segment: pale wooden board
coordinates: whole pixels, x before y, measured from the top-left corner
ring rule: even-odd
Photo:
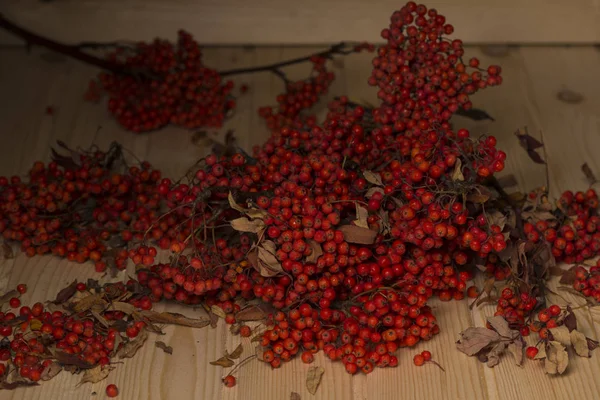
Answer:
[[[180,28],[187,29],[196,36],[201,43],[218,44],[316,44],[343,41],[380,41],[379,32],[387,25],[392,12],[403,5],[405,1],[323,0],[257,0],[250,2],[239,0],[180,0],[176,1],[154,0],[102,0],[45,2],[37,0],[11,0],[2,5],[6,16],[39,32],[70,43],[83,40],[102,41],[123,39],[148,40],[156,36],[172,38]],[[460,37],[467,42],[483,43],[496,42],[541,43],[596,42],[600,39],[598,4],[592,0],[555,1],[533,0],[476,1],[472,0],[430,0],[425,5],[435,8],[448,17],[448,21],[458,27]],[[14,39],[4,39],[2,43],[14,43]]]
[[[527,126],[533,135],[543,131],[549,154],[552,194],[568,188],[583,189],[587,186],[578,168],[584,159],[595,170],[599,167],[595,152],[599,145],[597,111],[600,101],[599,86],[593,77],[600,65],[600,54],[593,49],[529,49],[513,49],[506,57],[492,58],[473,48],[468,55],[478,55],[484,63],[502,64],[505,84],[475,96],[474,103],[491,114],[497,122],[473,122],[458,117],[455,122],[478,134],[489,133],[497,136],[500,147],[509,153],[506,173],[514,173],[522,190],[544,183],[544,167],[531,164],[512,133],[518,128]],[[190,133],[172,127],[145,136],[122,131],[110,117],[104,106],[82,102],[82,95],[95,69],[71,61],[42,56],[38,50],[27,56],[22,50],[5,50],[0,53],[0,128],[3,140],[0,149],[0,174],[25,174],[31,162],[49,157],[49,148],[58,138],[72,145],[90,146],[93,142],[105,148],[115,139],[141,158],[149,160],[167,176],[178,177],[209,150],[191,144]],[[574,360],[566,376],[555,378],[546,377],[540,366],[530,362],[522,368],[515,367],[509,355],[493,370],[453,350],[458,332],[476,323],[482,324],[484,316],[493,314],[493,306],[469,313],[467,301],[444,303],[432,301],[443,332],[430,342],[398,351],[400,365],[397,369],[379,370],[368,376],[348,377],[340,364],[332,364],[320,354],[314,364],[324,366],[327,372],[314,399],[385,399],[408,398],[431,399],[532,399],[595,398],[600,389],[596,379],[600,370],[600,358]],[[313,398],[305,388],[306,365],[294,360],[275,371],[254,360],[237,373],[238,385],[232,389],[224,388],[219,382],[225,371],[208,363],[239,344],[241,338],[229,336],[226,325],[220,324],[217,329],[167,328],[164,337],[151,337],[147,345],[132,359],[118,366],[106,382],[75,387],[79,378],[63,374],[40,387],[0,393],[0,399],[103,399],[106,383],[117,383],[124,399],[287,399],[292,391],[300,393],[303,399]],[[73,279],[99,278],[90,265],[79,265],[49,257],[29,258],[20,255],[12,260],[4,261],[0,270],[0,292],[23,282],[31,288],[23,300],[29,302],[47,300]],[[248,149],[264,140],[268,133],[255,110],[261,105],[275,103],[274,97],[284,89],[281,80],[271,73],[235,77],[235,84],[248,83],[250,91],[238,99],[239,108],[220,135],[228,128],[235,130],[241,146]],[[205,55],[206,61],[217,68],[260,65],[313,52],[318,48],[245,48],[207,49]],[[375,102],[375,91],[366,85],[370,67],[370,54],[348,56],[335,70],[338,77],[328,96],[347,94],[355,101]],[[445,373],[430,365],[418,369],[411,364],[413,355],[427,348],[445,368]],[[581,104],[567,105],[556,100],[556,92],[565,87],[581,93],[586,98]],[[583,332],[597,338],[592,320],[600,321],[598,310],[579,312]],[[289,78],[300,78],[309,70],[307,65],[288,68]],[[153,346],[154,340],[161,340],[175,348],[171,357]],[[55,116],[45,116],[44,111],[49,104],[57,109]],[[253,351],[248,339],[243,339],[246,357]],[[324,102],[318,104],[322,116]],[[187,314],[202,313],[187,309]]]

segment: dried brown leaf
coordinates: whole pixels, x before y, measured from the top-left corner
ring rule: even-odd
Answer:
[[[11,246],[5,242],[3,242],[2,245],[2,254],[4,259],[10,259],[14,258],[14,254],[13,250]]]
[[[572,310],[570,306],[567,306],[567,312],[563,320],[563,323],[568,329],[570,331],[576,330],[578,326],[577,321],[576,315],[575,314]]]
[[[367,220],[369,215],[368,210],[357,203],[356,204],[356,219],[354,222],[355,225],[364,228],[369,229],[368,220]]]
[[[491,368],[491,367],[497,366],[500,360],[500,357],[508,346],[508,342],[502,341],[496,343],[487,354],[487,366]]]
[[[488,225],[497,225],[502,230],[503,230],[506,224],[507,220],[507,216],[502,213],[502,212],[496,210],[494,211],[486,214]]]
[[[174,354],[173,353],[173,348],[162,341],[156,341],[155,344],[156,347],[163,350],[166,353],[170,355]]]
[[[538,347],[538,352],[534,358],[534,360],[538,360],[546,358],[546,347],[544,346],[540,346],[542,347]]]
[[[89,369],[93,367],[93,365],[86,362],[80,359],[77,355],[73,354],[69,354],[61,351],[54,351],[53,355],[60,364],[64,366],[71,365],[81,369]]]
[[[55,304],[62,304],[68,301],[77,291],[77,280],[74,280],[71,284],[61,290],[60,290],[55,299],[53,302]]]
[[[242,344],[239,344],[231,354],[230,352],[230,354],[226,352],[225,355],[227,358],[232,359],[234,360],[239,358],[242,354],[244,349]]]
[[[454,170],[451,176],[451,180],[454,181],[464,181],[464,176],[462,172],[462,161],[458,158],[457,157]]]
[[[227,318],[226,317],[226,314],[224,310],[220,307],[216,305],[212,305],[211,308],[211,312],[217,316],[223,319]]]
[[[269,314],[275,312],[275,309],[270,304],[264,303],[259,304],[251,305],[239,311],[236,315],[236,321],[240,322],[253,321],[257,321],[262,320],[267,318]]]
[[[258,360],[260,361],[264,361],[263,355],[267,348],[261,345],[257,345],[255,348],[255,354]]]
[[[506,175],[497,178],[497,183],[503,188],[518,186],[518,182],[514,174],[508,174],[510,175]]]
[[[231,208],[244,214],[248,216],[253,219],[260,219],[265,217],[268,215],[266,211],[255,208],[249,208],[249,209],[239,206],[235,200],[231,192],[228,192],[228,201]]]
[[[57,362],[52,362],[46,367],[44,369],[41,375],[41,380],[43,381],[47,381],[58,375],[63,369],[61,365]]]
[[[589,358],[591,355],[586,336],[582,333],[576,330],[570,331],[570,340],[577,355]]]
[[[571,339],[569,330],[566,326],[562,325],[555,328],[550,328],[549,330],[552,336],[552,340],[556,341],[564,345],[564,346],[568,346],[571,345]]]
[[[81,380],[76,386],[79,386],[86,383],[97,383],[107,378],[114,367],[107,365],[103,367],[99,365],[95,367],[87,370],[86,370]]]
[[[483,204],[487,202],[490,198],[490,196],[486,194],[474,193],[470,193],[472,194],[467,195],[466,200],[473,203],[478,204]]]
[[[523,133],[519,130],[516,131],[515,134],[517,137],[521,146],[526,150],[535,150],[539,148],[543,147],[543,143],[542,143],[527,133],[527,129],[524,129],[525,132]]]
[[[364,172],[363,170],[363,175],[366,181],[372,184],[379,186],[384,186],[381,177],[378,173],[373,172],[369,170],[365,170]]]
[[[296,392],[291,392],[290,399],[291,400],[301,400],[301,395]]]
[[[101,298],[103,297],[99,294],[91,294],[74,303],[70,307],[74,312],[79,313],[87,311],[95,306],[106,306],[107,302]]]
[[[21,387],[25,387],[38,386],[38,382],[34,382],[26,380],[23,377],[22,380],[16,380],[12,382],[2,381],[0,381],[0,390],[13,390]]]
[[[143,345],[148,338],[148,334],[146,330],[142,329],[136,338],[125,343],[121,349],[117,353],[118,359],[132,358]]]
[[[512,342],[508,345],[508,349],[513,355],[514,356],[516,365],[521,366],[523,362],[524,357],[524,342],[521,340],[517,340]]]
[[[211,365],[220,366],[224,368],[228,368],[234,365],[236,363],[233,361],[225,356],[223,356],[217,360],[210,362]]]
[[[307,389],[311,394],[315,394],[320,384],[323,375],[326,370],[322,367],[318,367],[314,366],[309,368],[307,375],[306,383]]]
[[[367,244],[365,245],[373,244],[378,234],[377,232],[372,230],[354,225],[342,225],[337,229],[342,232],[346,241],[350,243],[361,244]]]
[[[574,283],[576,279],[576,272],[577,266],[572,266],[572,267],[565,271],[564,272],[559,282],[563,284],[569,285]]]
[[[556,220],[556,216],[550,212],[548,211],[534,211],[532,212],[524,212],[521,214],[522,218],[526,220],[541,221],[551,221]]]
[[[267,277],[272,277],[278,275],[283,272],[283,268],[276,255],[276,246],[274,242],[267,240],[262,242],[260,246],[258,246],[258,257],[259,271],[262,276]]]
[[[576,104],[581,103],[584,99],[583,95],[580,94],[569,89],[563,89],[557,93],[557,99],[565,103],[570,104]]]
[[[546,347],[546,358],[544,363],[546,374],[563,374],[568,366],[568,354],[564,346],[560,343],[556,341],[549,341]]]
[[[586,338],[587,340],[588,347],[590,351],[592,351],[599,347],[600,343],[597,341],[590,338]]]
[[[501,336],[496,331],[481,327],[470,327],[460,333],[460,339],[456,342],[458,350],[470,356],[473,356],[486,347],[500,340]]]
[[[307,242],[309,246],[311,249],[311,253],[310,255],[306,257],[305,261],[308,263],[316,263],[318,259],[323,253],[323,251],[321,245],[317,242],[311,239],[310,238]]]
[[[120,311],[128,315],[132,315],[136,310],[135,306],[129,303],[121,302],[113,302],[108,306],[109,310]]]
[[[588,181],[591,185],[597,182],[597,179],[595,175],[592,170],[587,163],[584,163],[581,167],[581,169],[585,176]]]
[[[509,326],[508,322],[505,320],[503,316],[495,316],[487,319],[487,321],[496,332],[501,336],[505,338],[513,339],[519,336],[519,331],[515,330],[512,330]]]
[[[263,220],[257,219],[251,220],[245,217],[241,217],[230,221],[231,226],[237,231],[241,232],[258,233],[265,229],[265,224]]]

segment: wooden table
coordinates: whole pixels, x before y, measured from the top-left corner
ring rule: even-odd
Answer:
[[[567,373],[560,377],[547,377],[539,364],[527,361],[523,367],[515,366],[511,356],[505,356],[493,370],[458,352],[454,345],[458,332],[470,326],[478,325],[494,311],[492,305],[470,312],[466,301],[445,303],[433,301],[442,332],[435,339],[412,349],[399,351],[400,366],[396,369],[378,370],[369,376],[348,376],[340,364],[332,364],[320,354],[314,363],[327,369],[315,397],[304,388],[308,366],[297,360],[276,371],[259,362],[251,362],[238,373],[238,385],[230,390],[220,383],[224,370],[208,364],[240,343],[240,336],[232,337],[223,323],[215,329],[167,328],[165,337],[151,339],[135,357],[118,366],[105,382],[75,386],[80,378],[64,373],[38,387],[0,392],[0,399],[102,399],[107,383],[116,383],[121,391],[120,399],[196,399],[287,400],[292,391],[300,393],[303,399],[528,399],[600,399],[600,356],[595,353],[590,360],[573,357]],[[513,48],[501,56],[488,56],[479,48],[468,48],[468,54],[480,57],[483,64],[494,63],[502,65],[505,84],[474,96],[475,105],[488,111],[497,121],[474,122],[457,117],[456,122],[478,133],[494,134],[508,155],[506,173],[515,175],[522,190],[534,188],[545,182],[545,168],[530,162],[513,134],[517,128],[528,127],[530,133],[539,138],[542,131],[549,162],[551,194],[555,196],[565,189],[583,190],[588,186],[579,168],[584,161],[600,175],[600,141],[598,111],[600,107],[600,52],[592,47],[566,48]],[[208,150],[191,144],[189,132],[170,127],[153,134],[137,135],[122,130],[109,116],[104,106],[83,102],[83,94],[96,69],[37,49],[28,55],[23,49],[5,48],[0,51],[0,175],[24,174],[35,160],[49,160],[49,147],[59,139],[72,146],[96,144],[104,148],[115,139],[141,158],[151,162],[168,176],[178,177]],[[52,257],[28,258],[20,253],[16,258],[2,262],[0,270],[0,293],[20,283],[26,283],[30,289],[23,299],[25,303],[47,300],[73,279],[99,278],[91,265],[79,265]],[[236,84],[248,83],[250,91],[239,99],[237,111],[225,128],[235,129],[240,144],[247,148],[264,140],[267,134],[256,112],[257,106],[274,103],[274,96],[282,90],[282,82],[271,73],[235,77]],[[205,60],[216,68],[226,68],[259,65],[311,53],[315,48],[208,48]],[[336,64],[337,79],[330,94],[347,94],[355,101],[375,101],[374,91],[365,84],[370,68],[370,55],[348,56]],[[577,313],[585,334],[598,339],[593,320],[600,318],[599,310],[579,309]],[[430,365],[419,368],[412,366],[413,354],[429,349],[447,372]],[[585,100],[578,104],[566,104],[556,97],[564,88],[581,94]],[[286,71],[292,79],[306,75],[306,66],[293,66]],[[172,356],[153,346],[152,340],[162,340],[174,348]],[[244,338],[245,355],[252,354],[253,346]],[[54,117],[44,113],[47,106],[56,108]]]

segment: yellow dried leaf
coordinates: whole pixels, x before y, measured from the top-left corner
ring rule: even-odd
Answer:
[[[379,186],[383,186],[383,183],[379,174],[373,172],[369,170],[365,170],[364,172],[363,170],[363,175],[366,181],[375,185]]]
[[[462,172],[462,164],[461,160],[457,157],[454,170],[451,176],[451,180],[454,181],[464,181],[464,176]]]
[[[210,362],[211,365],[220,366],[224,368],[228,368],[234,365],[235,364],[234,361],[233,361],[225,356],[223,356],[217,360]]]
[[[258,233],[265,229],[265,223],[260,219],[249,220],[249,219],[245,217],[241,217],[230,221],[231,226],[237,231],[241,232]]]
[[[591,357],[587,339],[585,335],[577,330],[570,331],[570,336],[571,342],[576,353],[578,355],[582,357]]]
[[[306,257],[306,262],[309,263],[313,263],[317,262],[318,258],[323,254],[323,251],[321,245],[317,242],[311,239],[310,238],[307,242],[309,246],[311,249],[311,253],[310,255]]]
[[[318,367],[314,366],[316,367],[311,367],[308,371],[306,382],[306,385],[309,392],[314,395],[319,387],[323,375],[326,370],[322,367]]]
[[[142,346],[148,338],[148,332],[144,329],[139,332],[137,337],[130,341],[124,344],[122,348],[117,352],[117,356],[121,359],[128,358],[132,358]]]
[[[226,317],[226,314],[224,310],[220,307],[216,305],[212,305],[211,308],[211,312],[217,316],[223,319],[227,318]]]
[[[226,351],[226,357],[230,358],[231,359],[236,359],[240,357],[244,350],[242,344],[239,344],[233,352],[229,354]]]
[[[344,234],[344,238],[348,243],[364,244],[368,245],[374,243],[377,236],[378,232],[371,230],[367,228],[361,227],[354,225],[342,225],[337,229]]]
[[[76,386],[79,386],[85,383],[97,383],[107,378],[112,370],[116,368],[109,365],[103,367],[99,365],[91,369],[86,370],[81,380]]]

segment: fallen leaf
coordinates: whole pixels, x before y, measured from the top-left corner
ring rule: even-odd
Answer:
[[[514,356],[516,365],[521,366],[523,362],[524,345],[523,341],[519,340],[517,340],[512,342],[508,345],[508,349],[513,355]]]
[[[0,390],[12,390],[16,389],[20,387],[28,387],[35,386],[39,385],[38,382],[34,382],[26,380],[23,377],[23,380],[19,380],[12,382],[0,382]]]
[[[496,331],[481,327],[470,327],[460,333],[460,339],[456,342],[458,350],[470,356],[477,354],[481,350],[495,342],[499,341],[501,337]]]
[[[231,192],[228,192],[228,201],[231,208],[244,214],[245,214],[251,218],[255,219],[256,218],[263,218],[268,215],[266,211],[255,208],[249,208],[249,209],[239,206],[235,200]]]
[[[534,358],[534,360],[537,360],[546,358],[546,350],[545,346],[540,346],[542,347],[538,347],[538,352]]]
[[[108,307],[109,310],[120,311],[128,315],[132,315],[136,310],[135,306],[129,303],[121,302],[112,302]]]
[[[346,241],[350,243],[361,244],[367,244],[365,245],[373,244],[378,234],[377,232],[372,230],[354,225],[342,225],[337,229],[342,232]]]
[[[51,379],[60,373],[63,369],[61,365],[57,362],[53,362],[43,369],[41,376],[41,380],[46,381],[50,380]]]
[[[590,351],[592,351],[599,347],[600,343],[597,341],[590,338],[586,338],[587,340],[588,347]]]
[[[172,347],[167,345],[163,342],[161,341],[157,341],[156,343],[155,341],[155,346],[160,349],[161,349],[166,353],[172,355],[173,353],[173,349]]]
[[[123,344],[123,339],[121,335],[120,334],[116,334],[115,336],[113,349],[111,353],[111,356],[115,356],[120,350],[122,342]]]
[[[306,257],[305,261],[308,263],[316,263],[318,259],[323,253],[323,251],[321,245],[317,242],[311,239],[307,240],[307,242],[311,249],[311,253],[310,255]]]
[[[300,394],[299,394],[295,392],[291,392],[290,399],[291,400],[301,400],[301,398]]]
[[[486,194],[475,193],[471,193],[466,196],[466,200],[473,203],[478,204],[483,204],[487,202],[490,198],[490,196]]]
[[[239,344],[233,352],[229,354],[229,353],[226,352],[225,355],[227,358],[232,359],[237,359],[240,357],[244,350],[242,344]]]
[[[314,366],[310,367],[307,374],[306,385],[309,392],[314,395],[319,387],[322,377],[325,371],[324,367],[318,367]]]
[[[584,98],[581,94],[568,89],[563,89],[557,93],[557,99],[565,103],[570,104],[577,104],[582,102]]]
[[[504,228],[506,224],[507,220],[507,216],[506,216],[501,212],[496,210],[496,211],[491,212],[486,214],[486,218],[488,223],[488,225],[496,225],[500,228],[501,232]]]
[[[76,386],[79,386],[85,383],[97,383],[107,378],[114,367],[107,365],[103,367],[99,365],[95,367],[87,370],[86,370],[81,380]]]
[[[568,354],[564,346],[560,343],[556,341],[549,341],[546,347],[546,358],[544,363],[546,374],[561,374],[565,371],[568,366]]]
[[[382,195],[385,195],[385,192],[379,187],[372,187],[366,192],[365,197],[368,199],[370,199],[374,194],[379,193]]]
[[[228,368],[234,365],[236,363],[233,361],[225,356],[223,356],[217,360],[210,362],[211,365],[220,366],[224,368]]]
[[[368,221],[367,221],[369,214],[367,209],[361,206],[357,203],[356,206],[356,219],[354,222],[355,225],[364,228],[369,229]]]
[[[5,242],[3,242],[2,245],[2,254],[4,259],[10,259],[14,258],[14,254],[13,250],[11,246]]]
[[[575,314],[572,310],[570,306],[567,306],[567,312],[563,320],[563,323],[568,329],[570,331],[576,330],[578,325],[577,323],[577,319]]]
[[[363,175],[366,181],[375,185],[380,186],[384,186],[382,181],[380,175],[369,170],[365,170],[364,172],[363,170]]]
[[[260,361],[264,361],[263,355],[267,348],[261,345],[257,345],[255,348],[255,354],[258,360]]]
[[[231,226],[237,231],[241,232],[258,233],[265,229],[265,224],[263,220],[259,219],[250,220],[245,217],[241,217],[230,221]]]
[[[464,181],[464,176],[462,172],[462,161],[458,158],[457,158],[455,163],[455,167],[453,172],[451,176],[451,180],[454,181]]]
[[[117,352],[117,356],[121,359],[128,358],[132,358],[142,346],[148,338],[148,332],[144,329],[139,332],[138,336],[124,344],[122,348]]]
[[[518,186],[518,182],[514,174],[508,174],[510,175],[506,175],[497,178],[497,183],[503,188]]]
[[[283,268],[276,255],[276,246],[274,242],[266,240],[258,247],[257,259],[259,266],[259,271],[262,276],[267,277],[272,277],[278,275],[283,272]]]
[[[586,336],[582,333],[576,330],[570,331],[570,340],[577,355],[588,358],[591,356]]]
[[[77,280],[74,280],[71,284],[61,290],[60,290],[55,299],[53,302],[55,304],[62,304],[68,301],[77,291]]]
[[[231,190],[228,194],[228,201],[231,208],[238,211],[242,213],[244,213],[246,209],[245,208],[238,205],[233,196],[231,192]]]
[[[566,326],[562,325],[555,328],[550,328],[549,330],[552,335],[551,339],[560,343],[564,345],[564,346],[568,346],[571,345],[571,338],[569,330]]]
[[[500,357],[508,345],[508,343],[504,341],[500,341],[502,342],[497,342],[487,354],[487,366],[491,368],[491,367],[497,366],[500,360]]]
[[[255,321],[262,320],[267,318],[269,314],[275,312],[275,309],[270,304],[264,303],[259,304],[251,305],[243,309],[236,313],[235,317],[237,322]]]
[[[81,369],[89,369],[93,367],[93,365],[88,363],[84,361],[74,354],[70,354],[60,351],[54,351],[53,355],[56,360],[63,366],[70,365],[77,367]]]
[[[227,318],[226,317],[226,314],[224,310],[220,307],[216,305],[212,305],[211,308],[211,312],[223,319]]]
[[[572,267],[565,271],[562,276],[559,282],[559,283],[569,285],[574,283],[576,279],[576,274],[577,266],[572,266]]]
[[[85,297],[70,306],[74,312],[79,313],[87,311],[93,307],[97,305],[104,306],[107,304],[105,300],[103,300],[101,294],[93,294]]]
[[[503,316],[495,316],[487,319],[487,321],[497,333],[501,336],[505,338],[513,339],[519,336],[519,331],[515,330],[512,330],[509,326],[508,322],[505,320]]]
[[[521,133],[520,130],[516,131],[515,134],[518,137],[520,145],[524,148],[532,161],[539,164],[544,164],[546,163],[536,151],[536,149],[543,147],[542,143],[528,134],[526,128],[524,133]]]
[[[524,212],[521,214],[522,218],[526,220],[541,221],[549,221],[556,220],[556,216],[550,212],[546,211],[535,211],[533,212]]]

